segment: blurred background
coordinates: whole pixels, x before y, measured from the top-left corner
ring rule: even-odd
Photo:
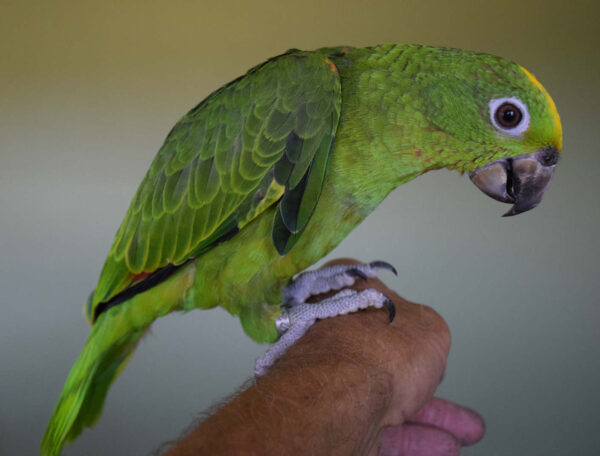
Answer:
[[[538,77],[556,101],[564,126],[564,152],[549,193],[539,208],[519,217],[502,219],[506,207],[481,194],[464,176],[445,171],[432,172],[398,189],[327,258],[352,256],[363,260],[386,259],[399,269],[399,277],[381,276],[405,298],[433,306],[448,321],[454,337],[447,372],[438,394],[478,410],[487,420],[487,436],[464,455],[556,455],[595,454],[599,451],[600,309],[597,290],[599,267],[598,160],[600,84],[598,2],[372,0],[238,1],[0,1],[0,455],[35,455],[46,424],[69,371],[89,332],[80,310],[95,283],[114,234],[145,171],[173,123],[207,94],[265,59],[293,47],[308,49],[329,45],[365,46],[381,43],[417,43],[465,48],[496,54],[520,62]],[[159,319],[112,388],[99,423],[65,450],[64,455],[148,454],[163,442],[176,438],[200,412],[236,390],[251,375],[254,361],[265,349],[245,336],[237,320],[219,309]]]

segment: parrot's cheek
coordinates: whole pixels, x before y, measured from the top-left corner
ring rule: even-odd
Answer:
[[[515,157],[501,159],[479,168],[469,174],[472,181],[482,192],[499,201],[513,204],[512,208],[503,216],[512,216],[532,209],[540,203],[553,175],[558,157],[558,151],[554,148],[544,148],[532,154],[522,155]]]

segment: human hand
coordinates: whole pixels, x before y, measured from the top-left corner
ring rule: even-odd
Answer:
[[[391,299],[396,307],[396,318],[390,325],[387,310],[372,309],[318,321],[276,361],[266,374],[204,421],[168,451],[169,456],[256,454],[260,455],[346,455],[350,454],[431,456],[459,454],[461,446],[474,443],[482,437],[484,430],[483,421],[475,412],[432,396],[443,376],[450,345],[450,333],[443,319],[431,308],[404,300],[377,279],[358,280],[353,289],[375,288]],[[336,260],[335,264],[350,263],[355,260]],[[315,300],[326,298],[326,293]]]
[[[377,289],[393,300],[396,307],[396,319],[390,326],[400,328],[404,334],[407,346],[420,347],[424,352],[431,351],[434,355],[422,357],[415,351],[409,365],[419,358],[412,374],[403,368],[399,368],[399,376],[393,383],[401,389],[398,398],[390,402],[390,408],[387,412],[389,419],[397,424],[380,429],[380,435],[376,451],[381,456],[434,456],[439,455],[449,456],[458,455],[462,447],[474,444],[483,437],[485,429],[483,419],[473,410],[440,398],[430,397],[441,379],[450,345],[450,335],[447,327],[439,315],[428,307],[408,302],[389,289],[379,279],[370,279],[357,283],[353,288],[360,289],[373,288]],[[352,263],[356,261],[343,259],[333,261],[327,265]],[[417,384],[412,394],[406,394],[405,384]],[[403,366],[409,359],[404,359],[394,366]],[[424,405],[419,409],[419,403],[424,401]],[[401,343],[393,345],[400,347]],[[418,364],[426,363],[424,367]]]

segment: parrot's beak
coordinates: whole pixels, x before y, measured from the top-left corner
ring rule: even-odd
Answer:
[[[469,173],[472,182],[482,191],[489,196],[499,201],[513,204],[512,208],[502,216],[512,216],[532,209],[540,203],[554,172],[558,157],[558,150],[553,147],[548,147],[531,154],[524,155],[508,158],[504,158],[488,164]]]

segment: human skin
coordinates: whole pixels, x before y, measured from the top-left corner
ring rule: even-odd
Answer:
[[[444,320],[430,307],[406,301],[378,280],[369,278],[353,285],[355,289],[376,288],[392,300],[396,308],[396,318],[390,324],[387,311],[373,309],[319,321],[277,361],[270,371],[191,431],[165,454],[169,456],[214,455],[364,455],[458,455],[462,446],[476,443],[484,434],[484,423],[475,411],[432,396],[442,378],[450,346],[450,332]],[[354,260],[336,260],[335,264],[350,263]]]

